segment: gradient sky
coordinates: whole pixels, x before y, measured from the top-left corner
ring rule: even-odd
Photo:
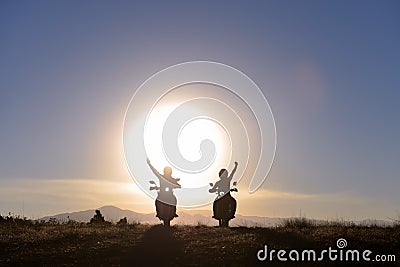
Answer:
[[[300,212],[309,217],[333,219],[392,218],[400,216],[400,140],[400,62],[400,3],[396,1],[266,1],[217,3],[213,1],[148,2],[141,4],[125,1],[0,1],[0,214],[11,212],[33,217],[67,211],[94,208],[110,204],[143,212],[153,212],[153,201],[145,196],[134,184],[125,167],[122,145],[122,126],[124,113],[135,90],[151,75],[171,65],[192,60],[210,60],[230,65],[244,72],[256,82],[267,98],[275,116],[278,142],[276,159],[269,177],[260,190],[251,196],[243,190],[237,194],[239,214],[273,216],[297,216]]]

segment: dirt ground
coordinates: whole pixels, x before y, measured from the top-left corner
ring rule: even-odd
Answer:
[[[400,266],[400,246],[399,242],[400,232],[400,227],[356,227],[324,226],[304,228],[277,227],[273,228],[224,228],[201,226],[174,226],[168,229],[161,225],[127,225],[123,226],[109,225],[97,225],[75,224],[36,225],[22,225],[0,224],[0,266],[184,266],[335,266],[352,265],[367,266]],[[257,252],[267,244],[269,250],[295,250],[314,249],[318,253],[329,247],[337,249],[337,240],[341,238],[347,239],[347,249],[369,250],[373,251],[372,257],[377,254],[395,255],[396,262],[378,262],[330,261],[326,256],[322,262],[318,261],[294,262],[289,260],[285,262],[279,261],[275,253],[272,260],[258,261]]]

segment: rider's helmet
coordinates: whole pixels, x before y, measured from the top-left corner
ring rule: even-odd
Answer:
[[[169,176],[173,175],[172,174],[172,168],[168,166],[167,165],[164,169],[164,175]]]
[[[220,179],[224,179],[228,177],[228,171],[225,169],[221,169],[219,173],[219,175]]]

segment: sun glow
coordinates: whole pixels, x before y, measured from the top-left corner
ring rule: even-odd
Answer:
[[[210,140],[214,144],[216,152],[215,158],[205,170],[199,173],[189,173],[179,169],[166,157],[163,148],[163,142],[162,137],[163,133],[163,129],[168,117],[179,104],[171,105],[162,104],[152,110],[147,119],[145,127],[144,143],[147,155],[153,165],[161,172],[165,166],[171,166],[173,170],[173,177],[181,178],[180,183],[183,187],[190,188],[194,188],[207,185],[210,182],[215,182],[219,170],[228,164],[231,157],[231,140],[225,128],[217,122],[206,117],[200,117],[187,121],[179,130],[179,136],[170,138],[179,138],[176,140],[166,140],[169,142],[177,142],[179,151],[183,158],[191,162],[198,160],[202,157],[200,147],[203,140]]]

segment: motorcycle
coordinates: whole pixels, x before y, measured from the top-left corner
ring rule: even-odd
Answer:
[[[150,190],[157,190],[158,194],[158,195],[155,201],[156,211],[157,214],[156,217],[163,221],[164,226],[169,227],[170,225],[170,221],[176,217],[179,217],[176,213],[176,207],[177,201],[175,196],[173,193],[173,188],[165,187],[166,188],[161,188],[153,181],[149,181],[152,186],[151,185]],[[173,203],[173,205],[169,204],[167,203]]]
[[[235,217],[236,208],[237,204],[236,200],[232,197],[230,192],[238,192],[238,189],[234,187],[238,184],[235,181],[232,188],[226,193],[222,191],[217,190],[216,192],[217,196],[213,204],[213,214],[214,212],[213,218],[218,220],[220,228],[221,227],[229,227],[229,221]],[[215,185],[211,182],[209,185],[212,187]]]

